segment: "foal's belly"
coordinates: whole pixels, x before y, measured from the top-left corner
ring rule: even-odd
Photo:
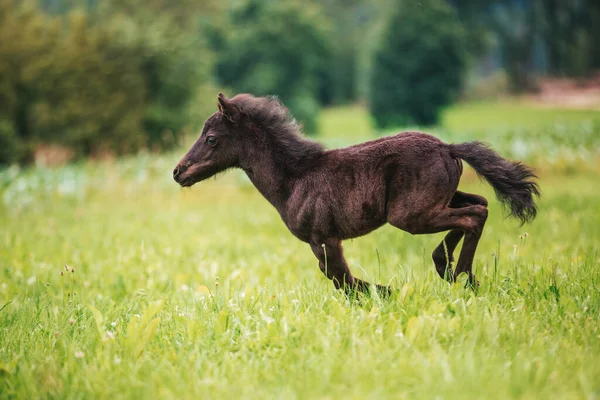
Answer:
[[[340,212],[334,209],[332,212],[335,216],[336,225],[339,231],[338,236],[341,239],[348,239],[362,236],[380,227],[386,223],[384,196],[382,196],[378,199],[374,199],[369,196],[358,196],[354,197],[349,194],[347,203]]]
[[[380,227],[386,223],[385,203],[385,194],[382,187],[380,193],[376,190],[369,190],[365,188],[354,188],[344,192],[324,191],[300,191],[288,202],[288,206],[282,218],[291,232],[302,241],[309,242],[326,238],[349,239],[364,235]]]
[[[367,234],[377,229],[382,226],[387,222],[385,218],[379,218],[375,219],[372,219],[368,221],[363,221],[362,223],[351,226],[346,229],[341,229],[338,237],[342,240],[356,238]]]
[[[386,219],[383,215],[379,215],[375,218],[361,219],[363,218],[349,218],[349,216],[341,216],[330,213],[323,214],[319,217],[315,216],[319,214],[316,210],[315,213],[310,215],[302,214],[290,221],[283,219],[291,233],[299,239],[308,243],[329,238],[334,238],[342,240],[359,237],[367,234],[373,231],[387,223]]]

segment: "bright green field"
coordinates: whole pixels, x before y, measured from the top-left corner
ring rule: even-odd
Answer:
[[[600,116],[592,112],[523,110],[521,104],[462,105],[449,111],[435,132],[448,141],[486,139],[508,156],[520,155],[540,171],[543,194],[536,222],[520,228],[515,220],[505,220],[496,200],[490,203],[490,216],[474,263],[481,286],[476,294],[459,284],[451,286],[437,277],[429,255],[443,235],[415,236],[387,227],[345,244],[347,258],[355,274],[377,282],[390,283],[400,291],[391,300],[367,299],[350,303],[320,272],[309,248],[288,233],[276,213],[240,173],[233,172],[183,191],[170,178],[171,171],[182,152],[165,156],[143,155],[108,164],[89,163],[56,169],[5,170],[0,172],[0,398],[111,398],[217,398],[356,398],[460,398],[550,398],[595,399],[600,397],[600,170]],[[375,136],[363,109],[331,109],[322,116],[323,140],[332,145],[356,142]],[[490,189],[466,171],[462,188],[494,199]]]

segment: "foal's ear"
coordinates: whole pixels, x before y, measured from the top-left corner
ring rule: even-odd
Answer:
[[[229,99],[226,96],[219,92],[218,95],[218,110],[222,113],[224,117],[233,122],[237,120],[239,116],[239,110],[237,106]]]

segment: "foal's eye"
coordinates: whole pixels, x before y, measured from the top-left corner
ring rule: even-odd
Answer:
[[[216,138],[213,136],[208,136],[206,139],[206,143],[210,145],[211,146],[215,146],[217,142]]]

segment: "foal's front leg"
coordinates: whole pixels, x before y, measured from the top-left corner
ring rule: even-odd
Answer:
[[[336,289],[343,289],[349,296],[355,289],[366,294],[370,294],[370,284],[363,280],[353,277],[351,273],[344,257],[341,241],[336,239],[327,239],[323,241],[315,241],[311,244],[311,248],[319,261],[319,267],[326,276],[333,281]],[[380,285],[375,285],[379,293],[386,296],[390,294],[390,288]]]
[[[345,259],[343,255],[341,240],[331,239],[320,241],[314,241],[311,245],[311,249],[319,261],[319,267],[326,276],[333,281],[334,285],[337,289],[343,288],[347,292],[356,286],[356,279],[352,276]]]

